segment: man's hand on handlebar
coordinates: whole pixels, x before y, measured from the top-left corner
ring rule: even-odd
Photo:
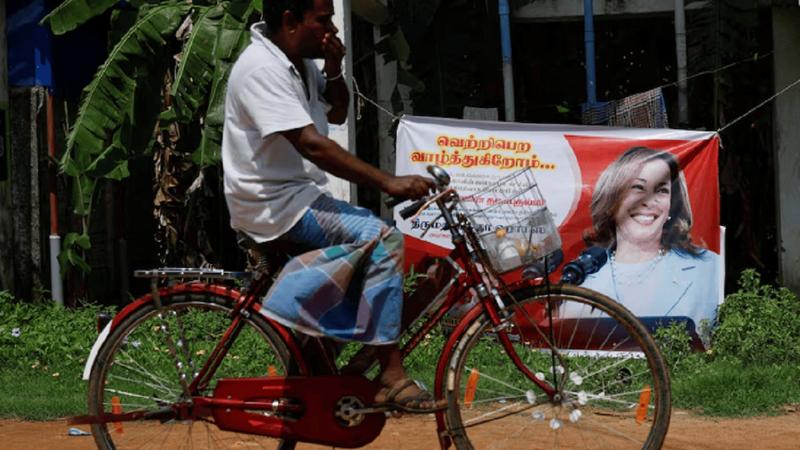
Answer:
[[[433,179],[417,175],[405,175],[403,176],[394,176],[387,184],[384,189],[387,194],[398,199],[417,199],[427,195],[437,187]]]

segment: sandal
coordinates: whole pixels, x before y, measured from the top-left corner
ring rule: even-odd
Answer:
[[[448,404],[445,400],[436,401],[431,393],[420,387],[418,383],[414,380],[409,378],[404,378],[394,383],[390,386],[384,387],[378,392],[376,399],[377,403],[375,406],[389,406],[390,408],[409,413],[430,413],[446,409]],[[377,400],[382,397],[382,402]],[[406,395],[399,395],[402,393],[406,393]]]

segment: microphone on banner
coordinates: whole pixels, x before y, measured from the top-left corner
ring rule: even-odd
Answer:
[[[563,270],[560,282],[566,284],[573,284],[578,285],[582,283],[588,275],[595,273],[607,262],[608,255],[606,249],[601,247],[591,247],[581,253],[578,257],[566,265]]]

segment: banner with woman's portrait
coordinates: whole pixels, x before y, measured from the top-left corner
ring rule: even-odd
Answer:
[[[721,257],[718,172],[719,137],[713,132],[661,129],[633,129],[587,126],[526,124],[405,116],[400,122],[397,134],[396,173],[425,175],[429,164],[441,165],[451,176],[451,184],[464,197],[474,196],[482,202],[503,201],[480,194],[508,175],[528,167],[560,236],[564,261],[571,261],[583,255],[603,260],[596,272],[587,275],[582,285],[618,300],[652,328],[675,322],[685,325],[698,348],[723,298],[724,263]],[[407,264],[413,264],[425,255],[444,255],[451,247],[449,234],[435,218],[439,214],[434,207],[409,222],[396,215],[402,204],[395,211],[396,226],[407,235]],[[503,239],[516,225],[498,222]],[[525,207],[537,200],[505,201],[507,205]],[[562,317],[569,317],[570,311],[561,311]]]

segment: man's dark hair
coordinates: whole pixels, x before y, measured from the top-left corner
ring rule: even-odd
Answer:
[[[281,26],[283,13],[287,10],[291,12],[298,21],[302,21],[305,12],[313,8],[314,0],[263,0],[262,6],[263,8],[263,16],[267,26],[270,31],[277,31]]]

